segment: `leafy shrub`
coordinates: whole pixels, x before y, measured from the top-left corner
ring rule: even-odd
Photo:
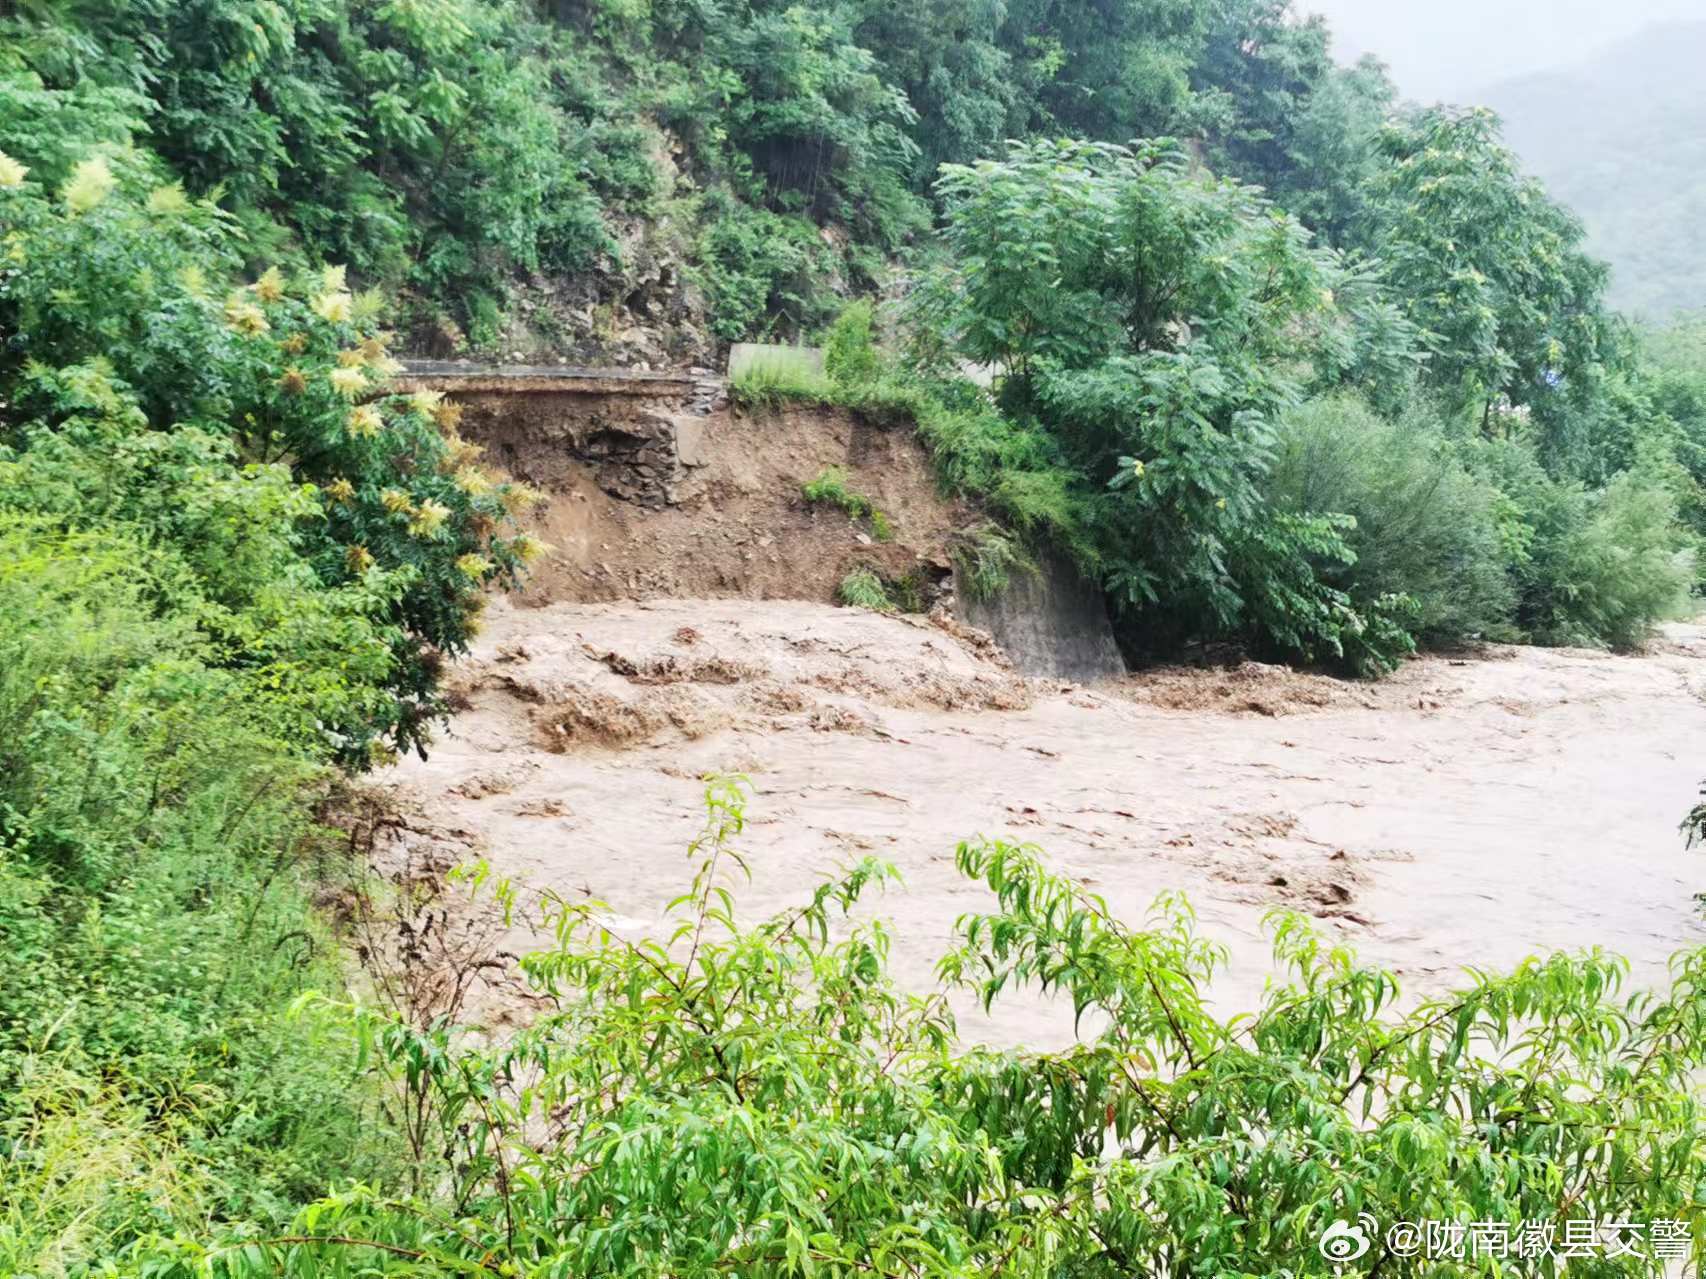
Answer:
[[[704,228],[697,243],[695,274],[708,299],[711,330],[717,337],[732,341],[762,336],[781,328],[783,332],[814,327],[828,317],[832,304],[820,282],[833,276],[833,264],[828,250],[809,219],[749,207],[714,195],[707,203]]]
[[[824,359],[826,375],[835,383],[855,387],[866,385],[876,380],[880,366],[873,338],[873,307],[869,301],[858,301],[844,308],[829,329],[824,340]]]
[[[340,1178],[384,1173],[391,1147],[379,1133],[356,1139],[365,1103],[341,1061],[354,1048],[343,1027],[314,1009],[293,1020],[288,1005],[306,989],[337,988],[342,974],[333,942],[309,907],[320,840],[309,815],[321,770],[276,732],[279,693],[273,669],[228,670],[189,610],[159,616],[159,601],[180,596],[175,567],[144,544],[103,533],[62,533],[43,521],[0,515],[0,859],[0,945],[29,979],[0,985],[0,1273],[57,1274],[107,1263],[141,1232],[205,1229],[209,1220],[277,1221]]]
[[[1283,420],[1274,466],[1264,483],[1269,499],[1278,509],[1297,514],[1332,512],[1353,518],[1341,535],[1354,560],[1319,563],[1317,573],[1361,607],[1385,597],[1408,596],[1416,604],[1410,627],[1422,643],[1450,645],[1474,636],[1501,637],[1510,633],[1515,599],[1507,571],[1506,549],[1498,528],[1498,491],[1464,467],[1440,430],[1418,414],[1396,423],[1383,422],[1354,397],[1306,402]]]
[[[348,293],[341,268],[301,281],[271,269],[245,288],[225,289],[233,263],[228,226],[215,210],[165,186],[143,194],[148,168],[125,158],[85,160],[53,200],[29,178],[0,191],[0,214],[11,228],[14,267],[0,282],[0,325],[28,338],[0,353],[0,381],[12,410],[0,437],[1,504],[55,519],[66,527],[121,526],[176,560],[202,600],[192,610],[235,665],[266,665],[275,672],[280,703],[320,729],[322,748],[359,760],[384,736],[399,746],[418,745],[438,707],[435,689],[438,660],[465,647],[484,583],[510,581],[537,544],[501,533],[531,496],[480,468],[476,448],[455,436],[456,408],[432,392],[378,397],[398,370],[367,304]]]
[[[1634,389],[1647,397],[1651,412],[1658,415],[1668,452],[1687,478],[1678,486],[1682,516],[1697,538],[1706,537],[1706,319],[1680,320],[1667,329],[1642,332],[1639,344],[1639,372],[1633,379]],[[1623,466],[1635,465],[1640,442],[1637,438],[1618,461]]]
[[[1627,965],[1595,950],[1526,961],[1508,975],[1474,974],[1464,990],[1400,1009],[1398,981],[1283,912],[1269,918],[1281,974],[1252,1016],[1221,1021],[1206,999],[1225,952],[1199,935],[1187,904],[1168,896],[1143,930],[1125,927],[1085,888],[1046,869],[1038,849],[982,840],[960,845],[956,865],[994,900],[960,919],[934,995],[905,995],[886,976],[889,935],[880,923],[840,918],[894,872],[867,858],[823,884],[800,907],[754,924],[740,922],[727,885],[740,874],[741,793],[714,782],[693,885],[675,904],[670,943],[612,933],[598,904],[547,897],[542,914],[556,942],[522,962],[549,1010],[500,1046],[357,1014],[377,1068],[422,1081],[442,1148],[440,1196],[399,1202],[359,1187],[307,1208],[289,1238],[209,1251],[179,1245],[153,1273],[173,1279],[210,1260],[229,1278],[356,1269],[383,1276],[486,1269],[565,1274],[1276,1275],[1321,1273],[1319,1243],[1333,1220],[1368,1212],[1378,1223],[1360,1273],[1437,1274],[1432,1262],[1386,1250],[1385,1226],[1427,1220],[1498,1223],[1515,1239],[1526,1221],[1549,1223],[1561,1245],[1569,1222],[1681,1222],[1671,1241],[1691,1250],[1706,1139],[1694,1078],[1706,1061],[1706,951],[1679,954],[1668,993],[1620,996]],[[992,1002],[1028,987],[1071,1001],[1081,1036],[1059,1053],[955,1049],[950,993]],[[1629,1258],[1604,1272],[1658,1275],[1665,1262]]]
[[[1518,596],[1517,623],[1537,642],[1619,648],[1637,647],[1646,640],[1654,623],[1686,613],[1694,577],[1692,541],[1678,523],[1675,500],[1665,482],[1638,471],[1623,472],[1602,489],[1590,490],[1578,482],[1551,478],[1528,451],[1506,441],[1485,445],[1478,462],[1507,499],[1506,532]]]

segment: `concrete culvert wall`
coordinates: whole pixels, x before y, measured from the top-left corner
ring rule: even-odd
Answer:
[[[1065,557],[1049,549],[1038,555],[1038,572],[1014,574],[1007,589],[987,600],[973,599],[960,573],[956,573],[962,615],[970,625],[989,631],[1022,674],[1085,681],[1123,675],[1126,669],[1110,625],[1102,592]]]

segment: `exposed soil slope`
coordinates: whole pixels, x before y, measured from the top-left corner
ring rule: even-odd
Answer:
[[[704,418],[675,417],[686,474],[668,505],[650,507],[614,494],[596,466],[540,441],[541,432],[514,414],[502,432],[479,431],[494,460],[550,497],[535,529],[555,550],[531,578],[521,603],[658,598],[832,599],[843,576],[862,563],[896,579],[915,573],[932,585],[948,575],[951,536],[974,520],[970,512],[938,495],[925,450],[911,431],[877,427],[841,410],[798,408],[779,413],[715,411]],[[870,498],[894,526],[894,541],[877,541],[868,522],[851,520],[840,508],[806,503],[801,488],[831,465],[843,468],[850,488]]]
[[[1205,931],[1231,945],[1234,966],[1220,988],[1227,1006],[1248,1006],[1267,972],[1259,918],[1275,904],[1306,910],[1425,992],[1456,982],[1460,965],[1508,966],[1530,952],[1598,944],[1630,956],[1638,979],[1658,980],[1672,951],[1706,937],[1690,898],[1706,881],[1706,866],[1684,850],[1676,827],[1706,766],[1706,629],[1679,626],[1647,657],[1554,650],[1498,650],[1474,661],[1419,660],[1382,685],[1349,685],[1251,665],[1228,672],[1162,672],[1091,688],[1021,681],[975,638],[926,623],[801,602],[676,601],[493,609],[489,629],[457,678],[464,709],[428,761],[407,760],[383,779],[410,816],[393,840],[432,846],[441,862],[480,854],[524,882],[606,900],[625,929],[650,929],[690,874],[684,848],[699,826],[702,772],[746,772],[755,790],[745,848],[754,871],[739,906],[755,916],[797,901],[836,862],[870,851],[897,863],[908,884],[875,906],[894,923],[896,971],[923,988],[956,916],[985,900],[953,871],[954,842],[978,832],[1035,842],[1134,921],[1164,889],[1184,889],[1200,911]],[[1023,1001],[963,1025],[968,1035],[1003,1043],[1059,1039],[1063,1017]]]

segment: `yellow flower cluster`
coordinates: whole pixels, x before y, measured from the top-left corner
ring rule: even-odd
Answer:
[[[332,370],[328,375],[331,384],[340,394],[353,399],[367,389],[368,383],[365,373],[359,368],[338,367]]]
[[[450,514],[449,508],[435,501],[427,500],[420,504],[408,526],[408,532],[413,536],[421,538],[435,538],[442,529]]]
[[[4,153],[0,151],[0,189],[15,189],[22,186],[29,169]]]
[[[529,564],[534,562],[551,548],[531,534],[523,533],[510,542],[510,548],[522,563]]]
[[[516,482],[505,486],[499,494],[499,499],[505,511],[513,517],[522,515],[544,501],[544,495],[537,490],[523,483]]]
[[[352,297],[346,292],[329,292],[316,296],[310,304],[315,313],[328,323],[337,324],[348,323],[352,315]]]
[[[374,558],[366,548],[360,545],[351,545],[346,552],[346,562],[351,572],[359,575],[365,572],[374,565]]]
[[[344,477],[340,477],[328,484],[326,492],[337,502],[346,504],[353,500],[356,491],[351,481]]]
[[[189,208],[189,200],[180,183],[172,183],[155,188],[151,191],[147,203],[148,211],[159,216],[174,216],[182,213]]]
[[[306,377],[299,368],[291,367],[286,369],[279,379],[279,385],[286,394],[293,395],[301,395],[307,390],[308,382]]]
[[[86,214],[102,203],[113,190],[116,182],[105,160],[99,156],[80,162],[62,191],[62,196],[71,214]]]
[[[394,514],[412,512],[413,508],[412,502],[407,493],[394,488],[387,488],[381,492],[381,501],[387,511]]]
[[[361,405],[352,410],[347,419],[347,427],[352,435],[361,438],[370,438],[379,434],[384,426],[384,421],[378,409],[371,405]]]
[[[388,354],[387,344],[392,334],[377,334],[364,339],[359,348],[368,365],[377,375],[387,378],[394,377],[404,371],[404,366]]]
[[[345,368],[363,368],[367,362],[367,358],[364,352],[358,348],[340,351],[337,356],[338,366]]]
[[[285,295],[285,289],[283,277],[277,266],[272,266],[258,278],[251,287],[257,298],[264,303],[272,304],[281,301]]]
[[[258,305],[238,295],[233,295],[226,303],[224,313],[228,326],[238,333],[252,337],[262,335],[269,331],[269,325],[264,312]]]
[[[473,498],[477,498],[489,495],[495,489],[492,480],[481,468],[469,466],[456,469],[453,479],[459,488]]]
[[[484,452],[482,446],[453,434],[446,440],[446,459],[449,466],[445,469],[453,470],[476,461]]]
[[[444,400],[443,392],[431,389],[421,388],[412,393],[409,398],[411,408],[423,418],[434,419]]]
[[[455,562],[456,569],[465,576],[479,582],[492,567],[492,562],[477,554],[469,553],[458,558]]]

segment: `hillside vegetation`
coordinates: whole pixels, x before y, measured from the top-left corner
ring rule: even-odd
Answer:
[[[1510,143],[1556,196],[1578,212],[1589,229],[1589,248],[1614,269],[1608,297],[1617,308],[1667,323],[1677,311],[1706,309],[1706,268],[1698,249],[1698,229],[1706,218],[1706,90],[1695,71],[1706,56],[1706,21],[1662,25],[1608,49],[1580,67],[1500,82],[1477,95],[1502,116]]]
[[[1279,920],[1279,956],[1294,976],[1253,1023],[1222,1024],[1200,998],[1216,958],[1175,903],[1154,931],[1130,930],[1022,848],[968,844],[959,861],[996,904],[965,921],[943,973],[987,997],[1027,981],[1063,991],[1104,1026],[1072,1053],[1043,1057],[959,1051],[941,1000],[917,1004],[887,987],[881,930],[831,934],[829,918],[888,872],[863,864],[779,921],[740,924],[719,878],[737,858],[742,795],[718,783],[674,948],[620,942],[579,904],[547,903],[560,944],[523,965],[551,1014],[504,1045],[355,1006],[334,930],[350,865],[324,805],[340,777],[431,742],[445,665],[467,649],[485,590],[512,584],[541,547],[516,526],[534,496],[484,465],[441,396],[389,394],[398,350],[535,349],[693,359],[731,338],[828,334],[828,379],[740,393],[829,399],[920,430],[947,486],[984,508],[967,553],[985,590],[1045,543],[1072,556],[1102,587],[1133,656],[1214,643],[1376,675],[1417,647],[1490,637],[1629,647],[1690,601],[1706,471],[1706,344],[1691,326],[1645,338],[1612,313],[1578,220],[1520,172],[1487,112],[1401,112],[1379,67],[1335,68],[1326,31],[1273,0],[784,5],[483,0],[16,0],[0,13],[0,941],[21,977],[0,988],[0,1273],[177,1275],[1301,1274],[1324,1216],[1671,1219],[1699,1209],[1701,957],[1682,956],[1671,996],[1618,1002],[1619,963],[1597,954],[1540,961],[1416,1013],[1389,1013],[1393,980]]]

